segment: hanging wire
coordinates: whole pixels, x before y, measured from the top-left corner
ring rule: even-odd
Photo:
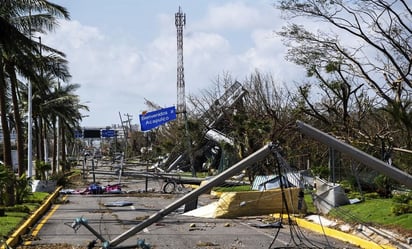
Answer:
[[[277,160],[277,169],[280,182],[280,186],[282,194],[282,201],[285,208],[290,234],[290,240],[293,244],[291,248],[323,248],[318,245],[314,243],[309,239],[307,238],[305,234],[297,224],[293,221],[291,217],[291,213],[296,213],[296,210],[294,210],[295,205],[293,203],[293,199],[291,195],[291,191],[285,191],[285,186],[289,186],[289,182],[283,182],[291,177],[295,178],[299,184],[298,184],[302,191],[303,184],[302,183],[302,179],[294,172],[281,155],[279,151],[275,149],[274,153]],[[279,229],[278,229],[269,247],[270,248],[287,248],[283,246],[281,247],[273,247],[277,238],[279,233]],[[326,241],[326,248],[332,248],[329,242],[325,233],[324,234]],[[289,194],[289,200],[291,200],[291,206],[289,206],[287,201],[286,194]],[[283,177],[282,168],[285,176],[286,175],[290,177]],[[281,214],[281,220],[283,216],[283,208]]]

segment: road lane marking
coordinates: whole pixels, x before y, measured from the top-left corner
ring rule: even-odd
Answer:
[[[54,205],[49,212],[49,213],[44,216],[43,217],[37,224],[34,228],[31,233],[30,232],[31,237],[36,237],[39,233],[41,229],[47,222],[51,217],[57,210],[61,205],[62,204],[56,204],[58,205]],[[33,240],[31,240],[24,241],[23,245],[31,245],[32,241]],[[66,194],[62,199],[62,202],[64,202],[68,197]]]

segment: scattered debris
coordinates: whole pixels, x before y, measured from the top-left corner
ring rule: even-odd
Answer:
[[[58,193],[67,195],[68,194],[78,194],[82,195],[87,194],[119,194],[124,193],[121,188],[121,185],[119,184],[108,185],[105,187],[103,187],[99,185],[94,183],[82,190],[67,189],[63,189]]]
[[[138,249],[139,248],[145,249],[149,249],[151,248],[150,244],[146,243],[144,239],[141,239],[137,240]]]
[[[248,225],[258,228],[283,228],[283,226],[281,222],[279,221],[277,222],[275,222],[263,224],[254,224],[252,223]]]
[[[120,207],[129,206],[133,205],[133,202],[125,201],[117,201],[113,202],[105,203],[104,206],[109,207]]]
[[[200,241],[195,245],[204,247],[209,246],[218,246],[220,245],[212,242],[208,242]]]
[[[145,220],[145,219],[149,218],[149,215],[143,215],[145,216],[140,216],[136,217],[136,220],[141,221]]]

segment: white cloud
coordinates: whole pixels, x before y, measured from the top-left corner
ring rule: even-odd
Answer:
[[[290,82],[294,80],[298,80],[300,77],[298,73],[302,72],[299,67],[289,62],[285,61],[284,57],[286,52],[286,48],[283,45],[280,37],[275,34],[272,30],[264,29],[258,29],[253,32],[252,37],[254,45],[239,57],[244,63],[248,65],[248,71],[252,73],[255,69],[265,73],[270,73],[278,83]]]
[[[91,27],[76,21],[62,21],[56,33],[47,36],[44,40],[49,45],[66,53],[73,77],[72,82],[82,84],[78,92],[82,101],[90,107],[89,117],[85,119],[84,125],[108,125],[119,122],[119,112],[132,114],[134,118],[133,123],[138,123],[138,114],[145,109],[144,97],[162,106],[170,106],[176,104],[176,29],[174,25],[174,14],[169,15],[159,14],[154,17],[156,22],[147,29],[157,28],[157,32],[150,32],[154,37],[146,37],[144,30],[132,30],[123,37],[112,37],[97,27]],[[231,2],[210,6],[204,16],[194,17],[188,16],[188,23],[184,31],[184,59],[186,86],[186,94],[194,95],[201,90],[208,88],[216,77],[224,72],[229,72],[240,81],[255,71],[271,72],[286,79],[293,77],[283,75],[284,71],[292,70],[283,58],[285,49],[278,38],[274,37],[273,31],[279,23],[274,22],[278,18],[269,4],[263,8],[239,2]]]
[[[275,17],[274,13],[274,9],[269,5],[258,9],[257,7],[259,3],[252,5],[247,5],[246,3],[239,1],[233,2],[227,2],[223,4],[215,4],[210,6],[204,19],[198,22],[194,26],[195,28],[209,30],[238,30],[251,29],[257,27],[262,26],[266,27],[271,24],[267,21]]]

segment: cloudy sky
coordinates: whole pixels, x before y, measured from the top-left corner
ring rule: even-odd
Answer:
[[[52,2],[66,7],[72,16],[70,21],[61,21],[56,31],[42,38],[42,42],[66,53],[72,77],[71,82],[82,85],[77,93],[80,97],[82,104],[89,106],[90,112],[84,113],[85,117],[82,123],[84,127],[96,126],[103,127],[120,123],[120,116],[125,120],[127,114],[132,116],[131,124],[139,124],[139,114],[148,109],[144,102],[147,99],[163,107],[175,106],[177,101],[176,76],[177,59],[175,14],[180,6],[186,15],[186,25],[184,31],[184,60],[186,95],[196,95],[205,89],[211,89],[217,77],[227,73],[241,82],[245,78],[257,70],[263,73],[271,74],[276,81],[289,84],[302,78],[296,66],[284,60],[286,48],[282,44],[281,39],[274,34],[286,22],[280,18],[280,12],[273,7],[273,0],[235,0],[231,1],[213,0],[87,0],[83,1],[73,0],[51,0]]]

